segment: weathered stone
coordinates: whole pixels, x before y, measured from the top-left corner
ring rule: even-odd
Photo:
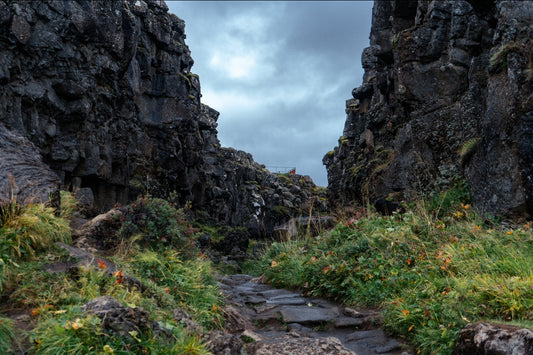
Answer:
[[[58,189],[60,181],[58,176],[47,166],[43,163],[38,148],[27,139],[19,134],[0,125],[0,206],[12,200],[19,203],[38,202],[43,202],[48,203],[50,200],[50,195],[53,191]]]
[[[336,355],[354,355],[355,353],[344,347],[340,341],[334,337],[317,338],[303,337],[299,337],[295,338],[288,335],[274,341],[259,341],[246,349],[252,354],[259,355],[289,355],[296,354],[319,355],[325,354]]]
[[[372,311],[358,311],[351,308],[342,308],[332,302],[323,299],[307,298],[297,293],[281,289],[274,289],[267,285],[257,283],[245,275],[227,276],[221,280],[221,288],[227,297],[226,301],[244,319],[248,321],[246,328],[253,331],[252,336],[246,331],[241,333],[241,337],[246,343],[244,351],[249,354],[320,354],[324,353],[341,354],[345,351],[351,351],[357,354],[373,354],[384,353],[398,355],[408,355],[409,351],[399,347],[399,343],[390,338],[380,329],[365,331],[350,332],[350,327],[362,326],[368,329],[380,324],[379,313]],[[262,294],[266,302],[259,306],[245,304],[242,300]],[[301,306],[277,304],[276,301],[287,300],[301,300],[306,304]],[[231,342],[233,338],[225,337],[226,341]],[[252,323],[254,328],[248,328]]]
[[[106,213],[97,216],[83,225],[75,232],[77,239],[74,244],[79,247],[82,248],[94,250],[108,250],[111,248],[116,247],[119,241],[118,237],[116,235],[123,222],[121,218],[122,218],[126,209],[114,208]]]
[[[531,115],[533,108],[528,80],[523,73],[528,70],[533,18],[533,3],[520,1],[432,1],[419,0],[397,6],[392,2],[375,1],[369,47],[363,54],[364,83],[352,93],[358,98],[364,98],[359,107],[347,101],[347,118],[343,134],[337,147],[322,159],[328,170],[328,195],[331,203],[345,204],[364,201],[380,196],[404,196],[408,199],[452,187],[457,180],[465,178],[469,185],[473,204],[479,211],[494,214],[510,214],[533,215],[533,179],[531,146],[533,146]],[[461,149],[474,139],[479,142],[464,161],[459,155]],[[373,132],[373,146],[368,148],[365,130]],[[391,48],[389,57],[385,48]]]
[[[163,328],[156,322],[149,320],[150,314],[140,307],[133,308],[124,306],[111,296],[106,295],[93,299],[82,306],[82,311],[98,316],[102,320],[103,328],[123,337],[131,337],[131,332],[135,331],[139,333],[151,334],[168,337],[172,337],[171,333],[168,329]]]
[[[227,355],[240,354],[244,343],[241,339],[239,334],[231,334],[227,333],[217,330],[206,333],[202,338],[205,343],[208,350],[209,350],[214,354]]]
[[[326,323],[334,320],[338,317],[339,313],[336,309],[321,308],[315,307],[310,307],[306,305],[304,306],[283,306],[279,309],[282,316],[283,321],[287,323],[313,324],[322,323]]]
[[[478,323],[476,324],[468,324],[459,334],[453,353],[455,355],[477,354],[482,355],[502,355],[507,354],[520,355],[533,354],[533,330],[509,326],[498,325],[485,323]]]

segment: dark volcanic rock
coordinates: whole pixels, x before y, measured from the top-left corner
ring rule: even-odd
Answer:
[[[533,52],[532,30],[533,26],[533,3],[526,1],[482,1],[450,0],[440,1],[418,0],[408,1],[395,0],[391,1],[375,1],[369,47],[363,52],[362,61],[365,72],[362,86],[353,90],[354,99],[347,101],[347,121],[338,146],[323,158],[328,171],[330,200],[345,203],[366,201],[372,196],[385,196],[399,193],[408,198],[451,186],[458,178],[465,177],[470,186],[473,203],[479,210],[496,214],[519,213],[533,215],[533,101],[531,56]]]
[[[52,1],[0,0],[0,81],[3,87],[0,102],[0,126],[5,127],[30,140],[39,150],[45,163],[58,174],[64,186],[82,191],[89,204],[93,199],[99,213],[117,204],[131,201],[140,193],[148,193],[156,197],[167,197],[174,192],[175,201],[182,205],[189,201],[199,216],[216,223],[247,227],[254,236],[269,233],[274,227],[313,203],[315,212],[325,207],[319,197],[321,193],[308,177],[297,176],[285,179],[269,173],[264,167],[254,162],[250,154],[220,147],[216,131],[218,112],[202,104],[199,77],[191,72],[193,61],[185,41],[185,22],[169,12],[163,0],[98,1],[92,0]]]
[[[50,202],[50,193],[58,189],[60,180],[57,175],[47,166],[42,161],[38,148],[25,138],[15,132],[11,131],[0,125],[0,205],[1,205],[13,199],[19,202]]]
[[[521,329],[516,327],[502,326],[484,323],[468,324],[460,333],[454,350],[453,355],[473,354],[480,355],[503,355],[507,354],[520,355],[533,354],[533,331],[528,329]]]
[[[95,298],[82,306],[82,310],[87,313],[96,315],[101,319],[104,329],[123,337],[132,337],[131,332],[137,332],[143,334],[147,334],[172,338],[171,331],[161,327],[156,321],[150,321],[150,314],[140,307],[133,308],[124,306],[118,301],[110,296],[106,295]]]

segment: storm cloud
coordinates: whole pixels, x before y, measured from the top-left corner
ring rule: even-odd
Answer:
[[[322,165],[322,157],[337,144],[337,140],[342,133],[345,119],[345,100],[351,97],[351,90],[361,84],[363,73],[360,61],[362,50],[369,45],[372,1],[295,1],[289,2],[211,1],[167,1],[168,9],[186,22],[187,43],[195,61],[192,71],[200,76],[202,88],[202,102],[220,112],[218,131],[221,144],[251,153],[256,161],[267,166],[295,166],[298,173],[311,176],[318,185],[327,186],[326,168]]]

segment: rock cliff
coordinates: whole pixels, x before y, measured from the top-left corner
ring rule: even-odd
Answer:
[[[457,180],[466,179],[470,187],[472,202],[480,211],[497,214],[517,213],[533,216],[533,3],[528,1],[476,0],[432,1],[426,0],[375,1],[369,47],[362,53],[362,64],[365,70],[363,84],[352,92],[353,98],[346,103],[347,121],[338,146],[323,158],[328,171],[330,199],[345,203],[395,195],[399,198],[410,198],[421,193],[429,193],[452,186]]]
[[[258,234],[270,233],[274,225],[285,221],[306,205],[318,201],[315,208],[325,205],[318,190],[309,178],[299,176],[286,179],[269,173],[246,153],[220,147],[216,132],[218,112],[202,104],[199,77],[190,71],[194,61],[185,42],[185,22],[169,12],[163,0],[126,0],[112,1],[78,0],[50,1],[0,0],[0,81],[2,88],[0,99],[0,125],[14,135],[28,139],[37,147],[45,164],[55,172],[64,186],[81,190],[101,210],[132,200],[139,192],[166,197],[171,194],[181,204],[191,201],[193,209],[206,218],[220,223],[246,227]]]

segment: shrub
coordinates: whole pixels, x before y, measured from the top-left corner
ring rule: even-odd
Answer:
[[[160,248],[173,247],[177,248],[183,253],[187,255],[193,255],[194,247],[194,235],[197,231],[187,222],[183,209],[177,209],[171,204],[163,199],[147,197],[141,197],[134,203],[128,207],[122,227],[118,232],[119,237],[126,239],[130,239],[140,235],[144,245],[156,248]]]

